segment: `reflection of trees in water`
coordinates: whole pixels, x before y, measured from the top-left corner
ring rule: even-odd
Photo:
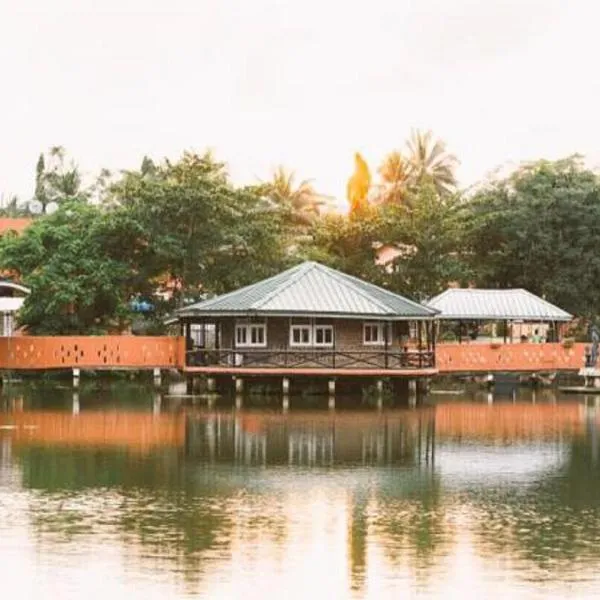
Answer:
[[[503,553],[515,556],[540,569],[555,573],[557,569],[569,571],[575,563],[587,560],[596,562],[600,556],[600,545],[591,542],[600,539],[600,459],[595,441],[599,432],[592,426],[585,435],[575,436],[570,440],[568,456],[559,470],[549,472],[538,479],[535,484],[516,489],[495,489],[471,495],[474,509],[478,511],[476,531],[483,546],[492,554]]]
[[[37,491],[30,501],[30,516],[33,529],[41,543],[78,542],[82,536],[97,536],[101,539],[116,537],[122,540],[136,553],[148,560],[159,562],[172,562],[190,585],[197,585],[205,569],[206,561],[229,552],[234,533],[248,543],[271,538],[282,546],[287,534],[285,514],[266,504],[266,497],[258,493],[240,494],[240,478],[228,467],[206,469],[183,461],[183,456],[175,450],[161,451],[142,456],[118,450],[35,447],[18,448],[18,459],[22,468],[24,487]]]
[[[440,477],[432,471],[421,470],[403,474],[399,472],[395,485],[382,489],[376,498],[373,511],[376,516],[372,533],[384,550],[386,557],[395,565],[408,564],[413,566],[417,572],[426,572],[434,562],[447,552],[451,532],[447,521],[446,508],[442,497]]]

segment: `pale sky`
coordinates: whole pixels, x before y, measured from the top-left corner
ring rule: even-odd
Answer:
[[[342,198],[353,167],[353,153],[361,150],[374,172],[386,152],[402,147],[412,128],[432,129],[462,161],[458,174],[462,186],[470,185],[501,164],[544,157],[556,158],[580,151],[592,165],[600,164],[600,89],[598,28],[600,4],[597,0],[373,0],[367,2],[309,0],[0,0],[0,194],[32,195],[36,156],[52,145],[63,145],[89,176],[101,169],[137,168],[143,156],[176,158],[185,149],[212,149],[229,165],[233,179],[241,184],[267,178],[278,163],[295,170],[299,178],[311,178],[320,192]]]

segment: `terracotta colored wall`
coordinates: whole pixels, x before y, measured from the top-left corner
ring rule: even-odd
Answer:
[[[442,372],[477,372],[512,371],[533,371],[578,370],[584,366],[584,352],[586,344],[582,343],[574,344],[569,348],[560,343],[541,344],[529,343],[502,344],[498,345],[470,343],[462,344],[438,344],[436,351],[437,368]]]
[[[82,368],[150,368],[154,367],[175,368],[183,365],[184,347],[184,339],[179,337],[105,336],[23,336],[25,337],[0,338],[0,369],[48,369],[77,367]]]

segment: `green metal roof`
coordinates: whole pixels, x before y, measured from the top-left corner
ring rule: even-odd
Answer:
[[[536,322],[543,321],[569,321],[574,317],[570,314],[556,306],[524,289],[483,289],[457,288],[448,290],[428,301],[427,305],[440,311],[439,319],[446,320],[516,320]]]
[[[422,319],[433,318],[437,313],[436,309],[429,308],[379,287],[315,262],[305,262],[280,274],[233,292],[186,307],[176,312],[179,317],[200,316],[268,315],[275,316],[326,316],[342,318],[384,318],[388,320]]]

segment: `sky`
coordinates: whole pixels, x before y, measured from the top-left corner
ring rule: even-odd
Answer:
[[[595,0],[377,0],[367,2],[315,0],[0,0],[0,195],[32,196],[36,156],[50,146],[63,145],[89,179],[103,167],[113,170],[137,168],[143,156],[176,158],[185,150],[211,149],[228,164],[232,178],[240,184],[267,180],[278,164],[294,170],[298,179],[311,179],[321,193],[343,199],[355,152],[361,152],[374,172],[387,152],[403,148],[412,128],[431,129],[462,162],[457,172],[461,187],[468,187],[499,166],[540,158],[556,159],[579,151],[592,167],[600,164],[600,79],[598,72],[600,3]]]

